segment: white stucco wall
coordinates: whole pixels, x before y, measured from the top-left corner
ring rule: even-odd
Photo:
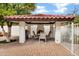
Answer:
[[[33,31],[34,31],[36,35],[37,31],[37,25],[31,25],[31,35],[33,35]]]
[[[19,36],[19,26],[12,26],[11,32],[12,30],[11,35],[14,36]],[[5,31],[8,32],[8,30],[7,26],[4,26]],[[0,32],[2,32],[2,29],[0,25]],[[27,29],[27,26],[25,26],[25,29]]]
[[[44,25],[44,32],[47,36],[50,30],[50,25]]]
[[[19,36],[19,26],[12,26],[12,31],[11,35],[14,36]],[[58,29],[59,32],[60,30],[63,35],[66,31],[68,31],[66,27],[61,27],[61,30]],[[77,28],[73,28],[77,31],[74,32],[74,34],[79,36],[78,32],[79,34],[79,27]],[[8,31],[7,26],[4,26],[4,28],[6,31],[7,32]],[[2,28],[0,26],[0,32],[2,32]],[[44,32],[46,32],[49,30],[47,29],[48,30]],[[27,25],[26,28],[27,30]],[[55,30],[54,29],[54,31],[55,31]]]

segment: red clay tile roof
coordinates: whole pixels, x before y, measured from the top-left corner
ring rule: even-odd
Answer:
[[[5,20],[12,21],[70,21],[74,20],[75,17],[72,15],[51,15],[41,14],[38,14],[34,15],[19,15],[9,16],[5,16]]]

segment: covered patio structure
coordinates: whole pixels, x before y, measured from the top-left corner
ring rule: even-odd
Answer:
[[[29,37],[31,37],[32,34],[33,36],[33,32],[34,30],[36,34],[38,30],[45,30],[43,31],[47,34],[48,34],[50,30],[52,34],[52,36],[55,40],[56,43],[61,43],[61,35],[59,31],[57,31],[61,28],[59,27],[62,26],[64,22],[68,22],[71,26],[71,31],[72,29],[71,35],[71,39],[73,44],[73,21],[75,17],[72,15],[50,15],[42,14],[38,14],[36,15],[21,15],[7,16],[6,15],[5,20],[13,22],[18,22],[19,24],[19,31],[20,29],[19,34],[19,43],[24,43],[26,39],[25,36],[25,30],[26,30],[25,26],[29,26],[26,28],[28,29],[30,33]],[[50,28],[46,30],[43,29],[47,26],[47,29],[49,25],[50,27]],[[34,25],[34,26],[33,27],[33,25]]]

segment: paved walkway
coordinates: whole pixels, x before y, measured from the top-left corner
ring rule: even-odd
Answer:
[[[62,45],[54,43],[53,41],[49,41],[45,44],[42,40],[39,44],[39,42],[35,40],[28,40],[26,43],[22,44],[16,43],[18,42],[4,44],[0,44],[0,55],[9,56],[71,56],[71,55],[70,51],[69,51],[62,46]]]

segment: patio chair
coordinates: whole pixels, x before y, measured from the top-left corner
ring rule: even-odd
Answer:
[[[40,33],[39,39],[39,43],[41,39],[45,40],[46,43],[46,34],[44,33]]]
[[[33,37],[34,39],[38,39],[38,34],[37,36],[33,30]]]
[[[49,39],[51,38],[51,32],[50,30],[47,36],[46,34],[46,38]]]

